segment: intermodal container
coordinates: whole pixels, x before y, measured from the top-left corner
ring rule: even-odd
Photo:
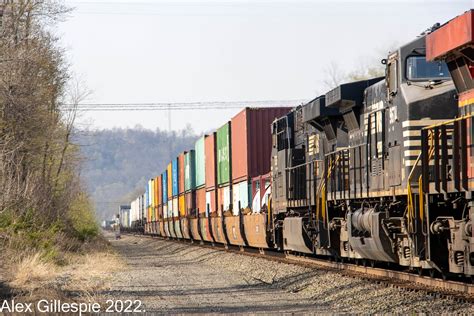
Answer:
[[[162,204],[162,179],[161,175],[157,177],[155,181],[156,181],[158,185],[157,186],[157,204],[160,205]]]
[[[172,160],[172,196],[175,197],[178,195],[179,188],[178,183],[178,169],[179,171],[178,162],[178,158],[176,158]]]
[[[233,201],[232,200],[233,208],[233,215],[239,215],[239,205],[241,209],[251,208],[252,199],[251,186],[250,182],[246,181],[242,181],[238,183],[234,183],[232,187]]]
[[[130,205],[131,205],[130,210],[130,222],[132,223],[136,222],[139,218],[139,198],[133,200]]]
[[[230,209],[232,198],[231,196],[230,185],[226,185],[228,186],[220,187],[218,189],[218,207],[219,213],[229,211]]]
[[[216,189],[213,189],[209,191],[206,188],[206,209],[208,210],[208,214],[215,212],[216,212],[217,208],[216,207],[217,196],[216,195]]]
[[[206,191],[205,187],[203,187],[201,188],[196,190],[196,206],[199,212],[199,214],[206,214]]]
[[[185,167],[185,153],[187,152],[183,152],[183,153],[179,155],[178,160],[179,169],[178,172],[179,176],[178,177],[179,194],[184,193],[185,189],[185,171],[184,173]]]
[[[152,190],[151,195],[151,207],[150,205],[151,211],[150,209],[151,215],[151,220],[154,221],[156,220],[155,216],[155,212],[156,202],[155,204],[156,198],[156,191],[157,193],[156,183],[155,179],[151,179],[151,186]]]
[[[168,188],[167,184],[168,182],[167,177],[167,173],[166,171],[162,173],[162,196],[163,198],[162,203],[165,205],[167,203],[168,199]]]
[[[179,208],[178,197],[174,197],[172,202],[173,212],[173,217],[177,218],[179,215]]]
[[[167,209],[168,213],[168,217],[171,218],[173,217],[173,200],[171,199],[169,199],[167,205],[168,203],[168,207]]]
[[[152,221],[151,210],[149,205],[150,201],[150,193],[149,193],[151,185],[151,181],[150,179],[147,183],[145,193],[146,200],[145,201],[145,207],[147,215],[147,222],[151,222]]]
[[[231,153],[231,160],[232,182],[237,183],[243,181],[247,181],[252,178],[257,176],[266,174],[270,172],[271,162],[272,139],[271,132],[271,125],[274,120],[287,114],[292,109],[283,107],[272,107],[270,108],[245,108],[231,119],[231,124],[232,128],[231,139],[232,148]]]
[[[203,136],[196,141],[195,146],[195,182],[196,188],[199,188],[205,185],[205,148],[204,144],[205,138],[207,136]]]
[[[205,175],[206,189],[209,190],[215,188],[216,182],[216,145],[215,147],[216,139],[216,134],[215,132],[205,138]]]
[[[166,219],[168,218],[167,203],[163,204],[162,210],[163,214],[163,218]]]
[[[195,189],[195,150],[191,150],[185,154],[185,191],[187,192]]]
[[[186,215],[194,215],[194,211],[196,207],[195,204],[196,203],[195,196],[195,191],[190,191],[185,194],[185,199],[186,213],[187,211]]]
[[[185,200],[186,202],[185,195],[186,194],[181,194],[178,199],[179,199],[178,204],[180,216],[182,217],[186,216],[186,205]]]
[[[167,191],[168,195],[168,199],[171,199],[173,195],[172,186],[172,163],[170,162],[167,167],[167,187],[168,185]]]
[[[224,185],[230,182],[231,178],[231,122],[227,122],[226,124],[221,127],[217,130],[217,137],[216,141],[217,153],[217,181],[219,186]]]
[[[150,206],[153,210],[155,204],[154,201],[155,195],[154,197],[155,189],[155,183],[154,179],[149,180],[151,181],[151,185],[150,198]]]

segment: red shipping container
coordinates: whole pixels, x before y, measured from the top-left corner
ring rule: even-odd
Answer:
[[[216,134],[215,132],[205,138],[205,175],[206,189],[213,189],[216,184]]]
[[[470,10],[465,13],[453,19],[433,32],[427,35],[426,40],[426,60],[431,61],[437,59],[449,53],[449,52],[471,43],[474,41],[474,10]]]
[[[235,183],[249,179],[257,176],[266,174],[270,172],[271,149],[272,149],[271,125],[274,120],[288,113],[292,108],[278,107],[272,108],[246,108],[233,117],[231,121],[232,128],[231,139],[232,148],[231,152],[232,164],[232,182]]]
[[[206,190],[205,188],[201,188],[201,189],[196,190],[196,206],[199,212],[199,214],[202,214],[206,212]]]
[[[185,171],[184,173],[185,167],[184,169],[185,162],[184,158],[186,152],[184,152],[180,154],[178,158],[178,175],[179,179],[178,183],[179,187],[179,192],[180,194],[184,192],[185,190]]]

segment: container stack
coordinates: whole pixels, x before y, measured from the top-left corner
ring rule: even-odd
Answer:
[[[186,215],[191,216],[195,208],[195,196],[194,192],[195,188],[195,150],[191,150],[185,154],[185,199]]]
[[[196,216],[205,216],[206,212],[206,200],[205,195],[206,197],[205,180],[205,152],[204,143],[206,136],[202,136],[204,137],[199,138],[195,144],[195,175],[196,197],[196,211],[197,209]]]
[[[218,129],[216,134],[217,136],[216,142],[217,152],[217,167],[218,205],[219,213],[222,214],[232,211],[231,206],[232,197],[231,196],[231,147],[231,122],[228,122]]]

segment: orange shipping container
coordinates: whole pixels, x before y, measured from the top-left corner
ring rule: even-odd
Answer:
[[[179,197],[179,212],[182,217],[186,215],[185,194],[181,194]]]
[[[161,175],[157,177],[158,188],[157,189],[157,204],[160,205],[162,204],[162,179]]]
[[[185,161],[185,153],[187,152],[183,152],[183,153],[179,155],[178,160],[178,175],[179,179],[178,183],[179,187],[179,194],[183,193],[185,190],[185,167],[184,169]]]
[[[159,194],[160,190],[160,186],[161,176],[157,176],[154,180],[154,199],[155,207],[159,205],[160,203],[160,198]]]
[[[201,188],[201,189],[196,190],[196,205],[198,210],[200,214],[205,213],[206,213],[206,190],[205,188]]]

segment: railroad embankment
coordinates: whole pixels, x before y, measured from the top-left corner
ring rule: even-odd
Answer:
[[[139,300],[142,309],[148,312],[169,313],[347,313],[431,313],[450,313],[473,314],[474,308],[471,303],[430,295],[423,291],[406,290],[361,278],[344,275],[338,272],[273,261],[263,258],[221,251],[217,249],[192,246],[187,243],[173,242],[145,237],[125,236],[120,240],[111,240],[112,245],[124,259],[127,267],[114,272],[107,289],[99,294],[103,299],[126,300]]]
[[[109,284],[115,272],[125,268],[125,263],[104,238],[97,238],[79,251],[62,252],[60,256],[53,259],[45,258],[44,252],[36,251],[24,252],[20,253],[7,248],[3,260],[4,264],[0,278],[0,299],[14,299],[19,302],[37,302],[41,300],[62,300],[68,302],[83,302],[98,301],[101,291],[108,289]]]
[[[195,246],[184,243],[146,237],[126,235],[115,241],[113,234],[105,233],[104,243],[87,253],[66,255],[62,265],[45,262],[38,253],[23,257],[16,265],[2,269],[4,282],[1,289],[3,298],[14,299],[19,302],[37,302],[42,299],[70,302],[99,303],[103,312],[113,302],[115,308],[126,308],[129,303],[132,311],[169,314],[194,313],[401,313],[451,313],[474,314],[474,307],[468,302],[430,295],[422,290],[418,291],[408,290],[329,270],[269,260],[263,257],[249,256],[233,252],[225,252],[216,248]]]

